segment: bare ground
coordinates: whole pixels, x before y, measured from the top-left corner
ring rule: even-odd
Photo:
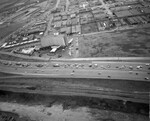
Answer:
[[[126,30],[113,32],[107,33],[101,33],[93,35],[88,35],[80,37],[79,42],[79,57],[108,57],[106,56],[113,57],[149,57],[150,55],[150,29],[148,28],[146,29],[140,29]]]
[[[147,105],[137,104],[133,104],[135,103],[128,102],[125,104],[121,101],[99,99],[93,98],[74,97],[72,96],[67,97],[65,96],[50,96],[48,97],[43,95],[25,94],[10,94],[2,92],[1,91],[0,106],[0,110],[3,111],[12,112],[19,115],[21,117],[27,117],[31,119],[33,121],[81,121],[148,121],[148,116],[139,114],[138,113],[137,109],[138,111],[140,108],[140,112],[144,112],[144,106],[148,106]],[[127,108],[129,112],[124,112]],[[121,111],[117,111],[118,107]]]

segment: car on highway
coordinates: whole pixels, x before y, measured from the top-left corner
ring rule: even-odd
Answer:
[[[43,67],[45,65],[41,64],[38,64],[35,66],[39,67]]]
[[[53,67],[60,67],[60,65],[56,63],[56,64],[53,65]]]

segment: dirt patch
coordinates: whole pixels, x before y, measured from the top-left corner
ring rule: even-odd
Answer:
[[[95,23],[90,23],[81,25],[81,29],[83,35],[84,34],[95,32],[98,32],[97,24],[94,22]]]
[[[7,26],[7,25],[4,27],[0,27],[0,30],[2,30],[0,33],[0,40],[7,36],[13,32],[20,28],[25,24],[23,23],[14,23],[12,24],[11,24]]]
[[[123,57],[121,56],[128,57],[148,57],[150,56],[149,49],[150,51],[149,42],[150,37],[149,30],[147,29],[142,29],[141,31],[139,30],[132,30],[107,33],[104,33],[92,35],[83,36],[79,38],[79,57],[108,57],[106,56],[113,57]]]
[[[22,117],[27,116],[25,117],[29,117],[31,120],[42,121],[50,121],[48,120],[58,121],[62,120],[67,121],[74,121],[78,120],[87,121],[130,121],[138,121],[136,120],[147,121],[148,119],[148,104],[142,104],[138,103],[126,102],[119,100],[99,99],[95,98],[67,96],[49,96],[34,94],[19,93],[3,92],[1,90],[0,101],[0,106],[1,110],[6,111],[13,112],[17,114]]]
[[[26,117],[20,117],[18,114],[10,112],[2,111],[0,111],[0,117],[1,121],[31,121],[30,118]],[[32,121],[33,121],[33,120],[32,119]]]
[[[21,61],[34,62],[47,62],[47,60],[43,60],[33,59],[27,59],[19,57],[17,57],[5,54],[0,54],[0,59],[3,60],[16,61]]]

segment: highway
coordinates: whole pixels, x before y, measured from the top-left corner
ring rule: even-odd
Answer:
[[[0,77],[0,90],[4,90],[16,92],[37,93],[43,94],[58,95],[68,95],[83,96],[103,98],[124,100],[127,101],[132,101],[137,102],[148,103],[149,99],[148,94],[149,96],[149,92],[150,86],[149,87],[150,77],[150,63],[145,62],[143,59],[135,59],[135,61],[129,57],[130,62],[122,58],[122,61],[114,60],[112,61],[108,59],[107,61],[103,58],[102,60],[94,59],[89,59],[72,59],[74,60],[67,59],[57,60],[52,60],[48,62],[21,62],[0,60],[0,72],[8,74],[15,74],[13,75],[5,75]]]
[[[60,62],[62,61],[56,62],[55,61],[49,62],[18,62],[20,63],[16,62],[12,61],[13,62],[1,61],[0,66],[1,66],[0,71],[2,72],[14,74],[27,75],[34,75],[52,77],[64,77],[83,78],[93,78],[112,79],[123,79],[137,81],[150,81],[150,67],[149,63],[135,62],[115,62],[95,61],[83,61],[83,63],[80,59],[80,61],[73,61]],[[30,66],[25,66],[28,65]]]

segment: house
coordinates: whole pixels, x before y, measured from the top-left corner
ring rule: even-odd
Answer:
[[[78,23],[78,19],[76,18],[72,19],[71,18],[71,23],[72,25],[76,25]]]
[[[76,27],[74,26],[72,26],[72,33],[76,33]]]
[[[60,28],[61,27],[61,23],[63,22],[60,21],[55,23],[54,24],[54,28]]]
[[[70,26],[71,24],[71,20],[69,18],[67,21],[67,26]]]
[[[79,33],[81,32],[81,25],[76,25],[76,32]]]
[[[53,19],[54,23],[56,21],[60,21],[61,20],[61,16],[57,16],[59,17],[54,17]]]
[[[60,32],[61,34],[66,33],[67,29],[67,27],[64,27],[60,29]]]
[[[68,21],[62,21],[62,26],[66,26],[67,22]]]
[[[71,18],[75,18],[76,16],[76,14],[74,13],[70,15]]]
[[[71,34],[71,27],[67,27],[66,35],[67,33],[68,35]]]
[[[131,13],[133,14],[131,15],[140,15],[141,14],[137,9],[133,9],[128,11]]]
[[[138,23],[131,17],[127,18],[127,20],[131,23],[129,24],[133,25]]]
[[[68,16],[67,15],[63,15],[62,18],[62,20],[67,20]]]

